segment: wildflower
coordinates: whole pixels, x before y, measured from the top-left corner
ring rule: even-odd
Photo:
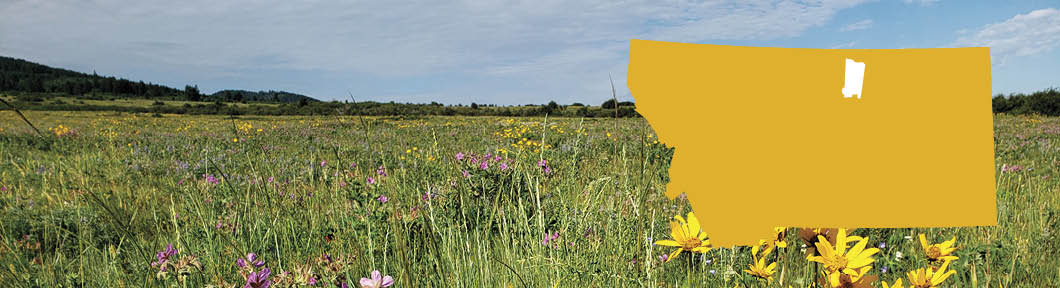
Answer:
[[[462,173],[463,177],[468,178],[470,177],[470,175],[468,171],[466,170],[462,170]]]
[[[367,179],[367,183],[370,184],[375,184],[376,181],[375,180],[373,177],[368,177]]]
[[[153,267],[159,267],[160,271],[166,271],[166,264],[168,264],[172,257],[176,255],[179,252],[175,249],[174,249],[172,244],[168,244],[163,250],[156,253],[156,261],[150,264]]]
[[[801,228],[798,232],[798,236],[804,243],[807,248],[806,251],[807,256],[818,256],[820,255],[816,248],[816,244],[819,240],[818,236],[824,236],[829,241],[835,241],[837,231],[836,229],[816,228]]]
[[[903,285],[902,279],[900,278],[898,279],[897,279],[890,285],[885,281],[882,282],[883,288],[905,288]]]
[[[864,269],[854,275],[837,272],[839,271],[827,274],[827,281],[828,287],[839,288],[872,288],[871,282],[875,281],[878,278],[874,276],[866,276],[865,273],[870,269]]]
[[[787,246],[786,238],[787,234],[786,231],[787,231],[786,227],[775,227],[776,237],[771,241],[766,244],[779,248],[786,248]]]
[[[930,244],[927,242],[924,234],[919,234],[919,240],[926,255],[931,262],[940,261],[956,260],[959,258],[951,254],[957,249],[954,246],[956,238],[954,237],[947,241],[936,244]]]
[[[752,247],[753,264],[748,264],[749,269],[744,270],[744,272],[762,279],[772,280],[772,276],[775,272],[776,264],[775,262],[766,264],[766,257],[771,253],[775,246],[768,243],[767,244],[760,258],[759,253],[759,246]]]
[[[381,203],[387,203],[389,201],[387,197],[384,195],[380,195],[376,200],[380,202]]]
[[[509,167],[507,163],[505,162],[501,162],[503,163],[499,164],[500,170],[503,171],[507,170]]]
[[[894,259],[896,260],[894,261],[900,261],[903,257],[903,253],[900,251],[896,251],[894,255],[895,255]]]
[[[1,188],[0,186],[0,192],[4,192],[8,191],[8,188],[6,186],[2,186]]]
[[[480,165],[480,168],[483,170],[488,170],[489,166],[489,162],[485,161],[482,161]]]
[[[834,246],[823,236],[818,236],[820,240],[816,243],[817,249],[821,255],[807,257],[808,260],[824,264],[828,274],[834,272],[851,276],[856,276],[863,275],[868,266],[875,261],[872,256],[880,251],[876,248],[865,248],[868,242],[867,238],[858,237],[859,241],[849,250],[847,250],[847,245],[849,241],[846,233],[846,229],[839,229],[837,234],[836,245]],[[829,275],[829,281],[842,275]]]
[[[669,255],[667,254],[661,254],[663,255],[659,255],[658,258],[660,261],[661,262],[666,263],[669,257]]]
[[[458,152],[455,156],[456,160],[460,161],[464,160],[465,154],[462,152]]]
[[[241,268],[245,267],[249,264],[255,267],[260,267],[265,264],[263,260],[257,259],[257,255],[254,253],[248,253],[245,258],[237,259],[237,266]]]
[[[273,183],[274,181],[274,177],[270,176],[267,180],[267,183]]]
[[[212,175],[204,174],[201,175],[204,177],[207,183],[215,185],[220,183],[220,179],[217,178]]]
[[[265,268],[259,271],[251,273],[247,276],[246,282],[243,288],[268,288],[272,283],[269,277],[272,271],[268,268]]]
[[[701,231],[699,222],[692,211],[687,214],[688,219],[687,221],[679,215],[675,215],[673,220],[670,221],[671,229],[671,237],[674,239],[660,240],[655,242],[655,244],[665,246],[678,247],[678,249],[672,252],[667,259],[671,260],[677,256],[683,251],[688,251],[694,253],[706,253],[711,249],[709,241],[705,233]]]
[[[549,242],[550,242],[559,238],[560,236],[558,232],[554,232],[553,234],[546,233],[541,244],[547,246]]]
[[[320,165],[321,167],[325,167],[327,163],[325,159],[324,161],[321,161]]]
[[[1009,173],[1022,171],[1022,167],[1019,165],[1011,165],[1003,164],[1002,168],[1002,172]]]
[[[930,288],[937,287],[944,281],[957,272],[952,270],[947,271],[948,266],[952,260],[945,260],[944,264],[939,269],[935,270],[931,268],[922,268],[906,273],[909,280],[910,287],[915,288]]]
[[[389,287],[394,284],[394,280],[390,275],[382,276],[378,270],[373,270],[370,275],[371,278],[361,278],[359,283],[361,284],[362,288],[376,288]]]
[[[377,169],[377,175],[381,176],[385,176],[384,177],[388,175],[384,166],[379,166]]]

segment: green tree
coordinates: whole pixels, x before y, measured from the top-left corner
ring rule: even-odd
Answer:
[[[201,95],[197,87],[197,86],[186,85],[184,92],[186,97],[187,101],[200,101],[201,97]]]

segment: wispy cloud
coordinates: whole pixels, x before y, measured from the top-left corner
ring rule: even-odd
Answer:
[[[860,30],[871,28],[873,24],[873,20],[869,19],[865,19],[857,22],[851,23],[842,27],[839,31],[844,32]]]
[[[1026,14],[1020,14],[1002,22],[990,24],[959,38],[953,45],[958,47],[981,46],[990,47],[993,59],[1004,64],[1006,57],[1034,55],[1051,51],[1060,45],[1060,10],[1053,8],[1032,11]]]
[[[846,49],[851,48],[856,45],[856,41],[850,41],[852,42],[848,42],[834,45],[828,48],[831,49]]]
[[[904,3],[909,4],[918,4],[923,6],[927,6],[938,2],[941,0],[903,0]]]

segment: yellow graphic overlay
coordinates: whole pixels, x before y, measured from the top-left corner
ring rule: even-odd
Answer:
[[[772,236],[774,226],[868,228],[996,225],[995,177],[989,48],[895,49],[807,49],[744,47],[635,40],[631,42],[628,85],[636,101],[636,110],[648,120],[663,143],[675,148],[666,194],[672,198],[685,192],[714,246],[754,245]],[[853,91],[845,80],[847,59],[865,65],[857,97],[843,97]]]

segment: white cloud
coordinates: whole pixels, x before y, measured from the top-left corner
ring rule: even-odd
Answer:
[[[909,4],[918,4],[923,6],[927,6],[938,2],[941,0],[903,0],[904,3]]]
[[[953,46],[965,47],[978,46],[990,47],[993,58],[1003,63],[1007,57],[1033,55],[1048,52],[1060,45],[1060,10],[1053,8],[1036,10],[1026,14],[1020,14],[1002,22],[987,25],[978,30],[959,38]]]
[[[828,48],[831,49],[847,49],[851,48],[856,45],[856,41],[850,41],[852,42],[843,43],[834,45]]]
[[[851,31],[862,30],[867,29],[872,27],[873,23],[874,22],[870,19],[867,19],[849,24],[839,29],[840,32],[846,32]]]
[[[97,69],[108,74],[148,70],[171,76],[176,83],[197,83],[210,79],[260,79],[246,75],[247,71],[312,71],[352,78],[363,76],[392,79],[453,75],[491,79],[514,79],[567,92],[574,97],[611,94],[609,85],[597,85],[596,80],[613,71],[623,91],[629,39],[693,42],[716,40],[762,40],[796,37],[811,28],[826,24],[837,11],[859,4],[862,0],[657,2],[648,0],[621,1],[525,1],[503,2],[475,1],[370,1],[366,2],[286,1],[277,2],[192,0],[180,2],[95,0],[19,1],[0,1],[0,54],[76,69]],[[484,95],[533,94],[513,91],[485,91],[472,87],[473,83],[448,83],[456,91],[475,91]],[[316,96],[346,96],[324,83],[301,90]],[[447,78],[457,82],[464,78],[454,76]],[[527,98],[513,102],[534,102]]]

